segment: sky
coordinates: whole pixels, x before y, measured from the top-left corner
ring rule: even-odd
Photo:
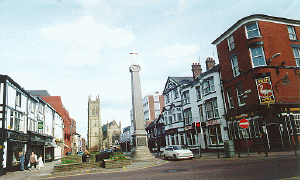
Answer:
[[[101,117],[103,125],[113,120],[122,123],[123,128],[130,125],[131,93],[131,75],[128,68],[133,62],[141,66],[140,74],[143,97],[148,94],[153,94],[157,91],[162,92],[168,77],[192,76],[191,67],[192,63],[200,63],[204,72],[206,58],[211,57],[218,61],[216,47],[211,43],[225,31],[242,18],[254,14],[261,14],[292,19],[300,20],[300,0],[242,0],[238,1],[232,0],[133,0],[0,0],[0,74],[7,75],[27,90],[47,90],[51,96],[61,96],[65,108],[69,111],[70,117],[76,120],[77,126],[77,132],[86,137],[88,117],[88,96],[91,95],[93,101],[99,95],[101,103]],[[131,55],[133,51],[139,54]]]

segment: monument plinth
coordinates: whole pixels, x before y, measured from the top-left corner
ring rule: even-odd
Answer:
[[[141,87],[139,73],[140,69],[140,65],[131,65],[129,69],[131,73],[131,77],[132,99],[133,116],[134,126],[134,131],[133,136],[135,140],[135,146],[133,150],[132,151],[132,155],[133,161],[146,161],[153,160],[154,158],[150,152],[148,148],[147,133],[145,130],[145,126],[144,119],[142,101]]]

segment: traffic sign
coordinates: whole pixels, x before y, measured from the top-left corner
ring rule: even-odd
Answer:
[[[248,128],[249,126],[249,121],[245,119],[241,119],[239,123],[240,127],[243,128]]]

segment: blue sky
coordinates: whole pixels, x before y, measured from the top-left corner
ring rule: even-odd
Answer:
[[[27,90],[47,90],[52,96],[61,96],[66,109],[70,111],[70,116],[77,121],[77,131],[85,137],[87,130],[87,104],[89,94],[94,100],[99,93],[101,101],[101,107],[102,123],[114,120],[121,121],[123,127],[130,125],[131,94],[129,66],[133,63],[133,57],[129,54],[134,48],[137,53],[136,60],[141,67],[141,79],[143,96],[156,91],[162,92],[168,76],[192,76],[191,69],[191,64],[200,60],[204,72],[205,66],[204,62],[207,57],[213,57],[218,63],[216,47],[210,44],[238,20],[252,14],[263,14],[300,20],[300,0],[263,0],[241,1],[227,0],[222,1],[186,0],[102,0],[0,0],[0,73],[10,76],[19,84]]]

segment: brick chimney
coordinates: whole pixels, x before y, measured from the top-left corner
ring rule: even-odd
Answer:
[[[202,73],[202,69],[200,63],[193,63],[192,66],[193,78],[195,79],[198,75]]]
[[[207,71],[214,67],[215,65],[215,60],[212,58],[208,57],[206,61],[205,60],[206,66],[206,71]]]

